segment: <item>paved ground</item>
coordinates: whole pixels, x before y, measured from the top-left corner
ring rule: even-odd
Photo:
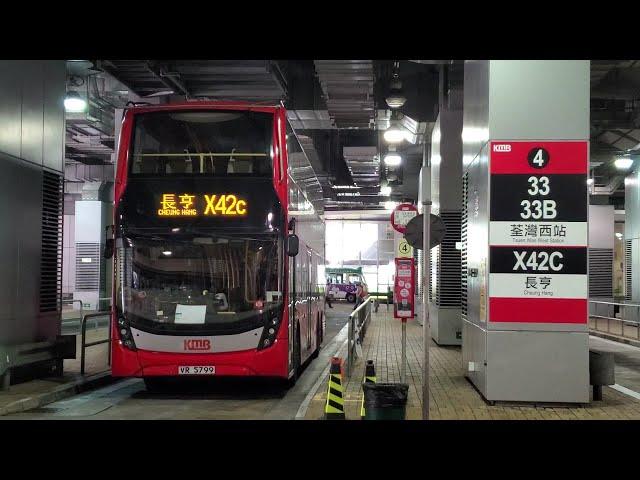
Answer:
[[[440,347],[433,342],[430,349],[430,418],[437,419],[640,419],[640,401],[609,387],[603,387],[603,401],[593,402],[588,406],[571,408],[488,405],[463,375],[460,347]],[[364,359],[374,359],[378,382],[400,382],[400,353],[401,323],[393,320],[382,305],[378,313],[374,315],[363,345]],[[406,419],[421,419],[421,401],[422,327],[412,320],[407,326],[408,382],[410,386]],[[591,342],[599,347],[605,347],[616,351],[616,378],[622,390],[626,388],[640,392],[640,349],[591,337]],[[346,379],[345,412],[347,419],[358,419],[361,400],[361,383],[363,371],[363,362],[360,358],[354,368],[351,379]],[[313,397],[306,415],[307,419],[323,418],[327,387],[326,378]]]
[[[271,382],[228,379],[219,379],[214,383],[183,383],[160,394],[148,394],[141,379],[129,379],[90,392],[52,403],[41,408],[0,418],[7,419],[289,419],[297,418],[318,419],[323,417],[326,389],[327,366],[331,356],[344,354],[345,333],[343,326],[353,305],[336,302],[333,309],[327,309],[327,333],[320,357],[309,364],[294,388],[287,389]],[[460,347],[440,347],[433,343],[431,350],[431,419],[640,419],[640,399],[632,398],[633,392],[640,392],[640,348],[591,336],[591,346],[615,352],[617,386],[603,388],[604,401],[591,403],[588,407],[562,408],[488,405],[462,374]],[[382,304],[368,330],[363,347],[365,358],[375,360],[378,381],[400,382],[400,323],[392,319]],[[421,387],[422,329],[415,321],[408,324],[408,377],[410,385],[407,419],[421,419]],[[8,400],[35,394],[68,381],[79,368],[79,360],[65,361],[66,376],[61,379],[46,379],[13,386]],[[346,382],[346,414],[348,419],[358,419],[361,399],[360,384],[363,366],[360,359],[356,364],[351,380]],[[87,372],[92,373],[106,369],[106,345],[88,349]],[[89,340],[106,337],[106,329],[98,328],[88,332]]]
[[[141,379],[129,379],[29,411],[0,417],[4,419],[218,419],[294,419],[311,390],[316,388],[328,365],[330,359],[344,343],[346,332],[341,332],[352,306],[334,303],[334,309],[327,309],[327,320],[325,340],[319,358],[308,364],[296,385],[289,389],[280,384],[259,379],[207,379],[203,381],[196,379],[187,379],[161,393],[148,393]],[[94,347],[92,369],[99,368],[100,360],[106,362],[106,353],[100,359],[99,351],[103,346]],[[97,337],[107,335],[103,328],[92,332]],[[75,361],[64,368],[78,368],[78,361]]]

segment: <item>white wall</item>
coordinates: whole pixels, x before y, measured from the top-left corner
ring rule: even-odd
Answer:
[[[589,248],[601,248],[614,249],[614,205],[589,205]]]
[[[75,263],[76,259],[75,236],[75,215],[64,215],[63,254],[62,290],[63,294],[68,293],[72,293],[75,289]]]

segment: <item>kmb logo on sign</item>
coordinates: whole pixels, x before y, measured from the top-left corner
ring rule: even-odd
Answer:
[[[493,147],[493,151],[496,152],[510,152],[511,150],[511,145],[509,144],[494,144]]]
[[[209,339],[189,339],[184,341],[184,350],[193,351],[209,351],[211,347],[211,343]]]

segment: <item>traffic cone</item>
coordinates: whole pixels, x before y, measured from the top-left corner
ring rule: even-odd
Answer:
[[[337,357],[332,357],[329,376],[329,382],[325,412],[325,419],[330,420],[345,420],[344,404],[342,380],[342,370],[341,359]]]
[[[365,372],[364,379],[363,383],[376,383],[376,376],[374,362],[368,359],[365,368]],[[364,391],[363,390],[361,409],[360,417],[361,415],[361,420],[365,420],[364,394]]]

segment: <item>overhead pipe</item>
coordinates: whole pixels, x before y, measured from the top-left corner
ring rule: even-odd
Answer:
[[[186,99],[190,99],[191,95],[189,91],[181,81],[177,78],[164,72],[162,66],[158,67],[150,61],[146,61],[145,64],[146,69],[156,77],[166,87],[174,91],[179,90],[184,95]]]

